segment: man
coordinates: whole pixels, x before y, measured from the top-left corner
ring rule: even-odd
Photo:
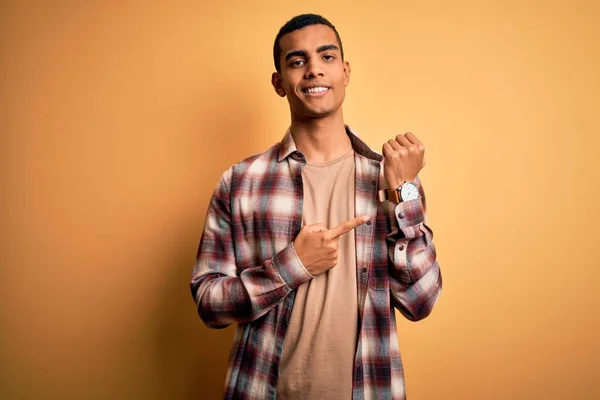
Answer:
[[[441,291],[441,276],[430,229],[425,222],[425,195],[417,174],[424,165],[424,146],[414,134],[399,135],[382,145],[383,157],[367,147],[343,121],[342,105],[350,78],[350,65],[344,58],[341,39],[334,26],[322,16],[308,14],[295,17],[283,26],[275,39],[272,84],[277,94],[288,99],[292,124],[280,143],[229,168],[223,175],[212,197],[190,286],[201,318],[212,329],[238,323],[230,358],[225,390],[226,399],[405,399],[404,381],[395,322],[394,307],[413,322],[428,316]]]

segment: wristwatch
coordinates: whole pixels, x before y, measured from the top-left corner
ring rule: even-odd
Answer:
[[[394,203],[399,203],[405,201],[413,200],[419,198],[420,194],[418,188],[415,183],[408,181],[404,181],[401,186],[396,189],[383,189],[379,191],[379,198],[380,202],[388,200]]]

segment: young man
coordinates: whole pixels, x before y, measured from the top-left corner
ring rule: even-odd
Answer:
[[[292,124],[280,143],[227,169],[212,196],[190,287],[201,319],[211,328],[222,328],[237,322],[224,395],[228,399],[405,399],[404,381],[393,307],[413,322],[428,316],[441,291],[441,276],[430,229],[425,222],[425,195],[417,174],[424,165],[424,146],[414,134],[399,135],[383,144],[383,157],[366,146],[343,121],[342,105],[350,78],[350,65],[344,58],[342,43],[334,26],[322,17],[310,14],[297,16],[284,25],[275,39],[272,84],[277,94],[288,99]]]

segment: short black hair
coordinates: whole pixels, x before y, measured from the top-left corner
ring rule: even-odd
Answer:
[[[344,60],[344,53],[341,39],[338,32],[333,24],[325,18],[316,14],[302,14],[294,17],[283,25],[279,31],[275,39],[273,49],[274,64],[277,72],[281,73],[281,64],[280,60],[281,54],[281,48],[279,44],[279,41],[284,35],[303,28],[307,26],[321,24],[330,27],[335,33],[340,49],[342,60]]]

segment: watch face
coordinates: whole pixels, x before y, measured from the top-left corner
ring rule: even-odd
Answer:
[[[401,193],[400,193],[403,201],[407,201],[412,200],[419,198],[419,194],[418,187],[414,184],[409,182],[405,182],[401,187]]]

